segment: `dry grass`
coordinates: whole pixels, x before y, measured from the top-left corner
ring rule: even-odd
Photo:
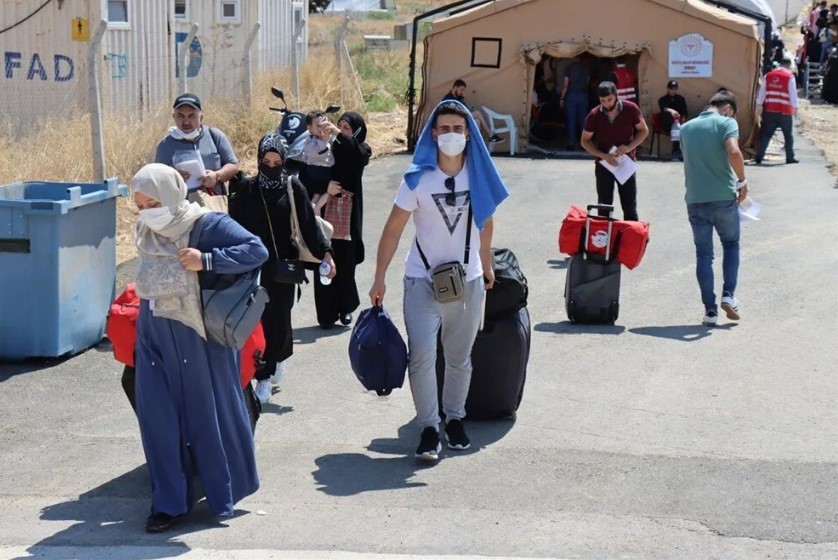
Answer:
[[[363,100],[356,93],[355,82],[344,73],[343,81],[336,79],[335,53],[333,44],[337,29],[345,18],[341,15],[315,15],[310,18],[310,57],[300,70],[300,100],[292,97],[290,70],[274,71],[254,77],[252,107],[242,107],[240,100],[213,99],[205,103],[205,122],[224,131],[231,141],[245,172],[252,173],[256,170],[256,147],[260,137],[277,126],[279,115],[267,108],[279,103],[270,93],[270,85],[283,87],[290,108],[304,111],[338,102],[346,110],[354,110],[364,113],[364,101],[368,103],[371,111],[366,113],[369,131],[367,140],[377,157],[404,150],[407,115],[404,97],[407,85],[408,50],[362,52],[364,34],[393,35],[394,24],[411,21],[413,16],[445,4],[439,0],[412,0],[398,3],[399,8],[393,19],[354,18],[349,24],[346,38],[359,79]],[[90,181],[93,175],[89,117],[81,114],[60,119],[45,119],[23,136],[15,136],[0,122],[0,185],[25,180],[70,181]],[[171,108],[167,101],[141,120],[126,119],[123,115],[105,115],[103,124],[107,175],[117,177],[122,184],[129,184],[134,173],[145,164],[153,161],[156,146],[171,124]],[[118,263],[134,257],[133,226],[136,219],[136,208],[125,199],[118,202],[117,230]],[[387,107],[386,111],[373,111],[377,107]]]

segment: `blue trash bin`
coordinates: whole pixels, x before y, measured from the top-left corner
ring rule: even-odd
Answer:
[[[114,297],[116,268],[116,197],[127,195],[127,186],[117,184],[117,179],[109,179],[102,183],[21,182],[0,186],[0,360],[19,360],[31,357],[54,357],[78,353],[96,344],[102,339],[110,304]]]

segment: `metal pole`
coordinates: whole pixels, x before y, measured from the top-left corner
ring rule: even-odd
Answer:
[[[350,17],[346,16],[338,31],[336,40],[335,45],[336,67],[339,78],[340,76],[341,69],[342,63],[342,45],[346,31],[348,25],[350,21]]]
[[[785,5],[785,17],[783,21],[783,25],[787,24],[789,20],[789,0],[786,0]]]
[[[191,44],[197,34],[199,27],[198,23],[193,23],[189,33],[182,44],[183,46],[179,63],[179,94],[183,94],[187,93],[187,73],[189,62]]]
[[[295,102],[299,107],[300,103],[299,74],[298,47],[298,40],[301,36],[306,24],[306,19],[302,18],[298,23],[294,31],[292,38],[291,52],[292,88]]]
[[[244,48],[244,53],[242,63],[245,75],[244,74],[243,92],[246,105],[250,107],[252,103],[252,78],[251,51],[252,45],[261,27],[261,23],[257,21],[246,41]]]
[[[93,175],[94,182],[103,182],[105,178],[105,163],[103,129],[101,109],[100,87],[98,77],[98,66],[101,41],[107,28],[107,21],[101,20],[92,38],[88,52],[88,98],[91,128]]]
[[[363,107],[363,111],[366,116],[367,113],[367,109],[361,88],[354,67],[348,48],[345,42],[343,44],[347,61],[353,80],[357,94]]]

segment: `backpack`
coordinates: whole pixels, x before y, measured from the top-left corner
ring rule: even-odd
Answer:
[[[521,271],[518,259],[511,250],[504,248],[492,248],[493,255],[495,278],[495,283],[492,289],[487,291],[485,314],[486,319],[493,319],[511,315],[527,305],[528,291],[528,285],[526,277]]]
[[[407,347],[397,328],[386,311],[380,305],[361,311],[352,331],[348,351],[352,369],[358,379],[367,390],[375,391],[379,396],[389,395],[393,389],[402,387],[408,363]]]
[[[200,271],[199,275],[204,323],[207,340],[214,342],[226,347],[241,350],[260,321],[266,304],[269,300],[266,290],[260,284],[260,272],[262,268],[258,267],[241,274],[216,274],[211,286],[206,285],[206,276]],[[189,247],[196,248],[202,227],[203,218],[199,218],[194,224],[189,237]]]

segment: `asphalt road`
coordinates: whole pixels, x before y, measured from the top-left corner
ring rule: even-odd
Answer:
[[[838,356],[838,246],[835,242],[838,187],[811,143],[798,139],[799,166],[785,166],[777,153],[761,167],[748,167],[753,197],[763,204],[762,220],[743,229],[740,287],[742,322],[703,327],[680,163],[640,162],[639,215],[652,223],[652,239],[642,266],[623,274],[620,318],[615,326],[583,327],[566,322],[562,298],[566,261],[557,251],[556,232],[569,204],[594,202],[593,162],[497,158],[512,195],[497,214],[495,245],[513,248],[532,287],[529,306],[534,326],[527,385],[516,422],[466,423],[474,445],[465,453],[446,452],[436,467],[418,466],[412,456],[418,437],[407,387],[384,399],[363,391],[347,365],[348,328],[322,332],[316,325],[310,287],[294,312],[296,347],[286,378],[258,423],[256,438],[261,490],[239,504],[236,518],[220,523],[200,503],[187,522],[168,535],[146,535],[141,528],[149,507],[149,489],[136,422],[119,385],[119,369],[105,344],[70,359],[0,365],[0,558],[327,558],[340,560],[405,554],[407,558],[459,556],[654,559],[833,559],[838,557],[838,451],[836,360]],[[408,158],[400,155],[374,162],[366,172],[366,235],[371,259],[358,269],[362,294],[370,285],[376,241]],[[389,280],[388,308],[402,326],[400,263],[410,239],[404,237]]]

